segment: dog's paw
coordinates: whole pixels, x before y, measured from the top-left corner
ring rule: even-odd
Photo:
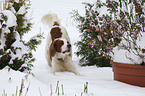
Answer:
[[[52,70],[51,72],[54,76],[55,75],[55,71]]]
[[[81,76],[81,74],[77,72],[73,73],[78,76]]]

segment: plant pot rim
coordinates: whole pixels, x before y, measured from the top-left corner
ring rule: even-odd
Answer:
[[[114,80],[120,81],[125,83],[137,86],[144,87],[145,87],[145,66],[143,65],[126,64],[122,63],[114,62],[110,62],[110,64],[112,64],[114,75]]]
[[[132,68],[130,67],[135,68],[133,67],[140,68],[145,68],[145,66],[143,65],[132,64],[126,63],[114,62],[111,61],[110,64],[120,66],[124,67],[123,66],[129,67]]]

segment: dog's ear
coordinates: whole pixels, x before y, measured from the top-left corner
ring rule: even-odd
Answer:
[[[52,57],[56,54],[56,50],[54,46],[55,42],[52,42],[52,43],[49,49],[50,58],[52,59]]]
[[[57,52],[61,53],[61,48],[64,44],[65,43],[61,40],[56,40],[54,41],[53,41],[51,45],[49,50],[50,58],[52,58],[56,53]]]

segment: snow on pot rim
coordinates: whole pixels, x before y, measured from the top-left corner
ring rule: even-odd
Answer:
[[[114,53],[113,57],[112,55],[113,59],[113,62],[123,63],[128,64],[138,64],[139,65],[143,62],[145,62],[145,58],[141,58],[133,53],[134,52],[129,52],[128,50],[122,49],[121,50],[118,46],[113,49]],[[143,51],[145,48],[145,42],[144,44],[145,40],[145,33],[142,33],[142,37],[141,37],[136,41],[138,46],[140,46],[140,47]],[[141,51],[142,52],[138,53],[145,56],[145,53]],[[130,60],[126,57],[132,58],[133,61]]]

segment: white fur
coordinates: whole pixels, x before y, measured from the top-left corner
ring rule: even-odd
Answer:
[[[54,75],[56,73],[54,72],[61,71],[60,69],[64,68],[65,70],[65,67],[61,67],[65,65],[66,65],[66,69],[69,69],[66,71],[70,71],[78,75],[80,74],[76,71],[74,64],[73,66],[72,57],[71,57],[72,55],[72,49],[70,53],[71,55],[71,56],[69,56],[62,54],[58,54],[60,53],[55,54],[55,55],[52,59],[52,61],[50,60],[49,49],[51,45],[52,41],[51,34],[50,36],[50,31],[49,31],[46,42],[45,55],[47,61],[49,66],[52,67],[52,71]],[[55,27],[59,27],[60,28],[62,33],[62,37],[61,38],[66,40],[70,42],[70,39],[68,34],[65,28],[62,26],[61,25],[58,18],[56,14],[52,13],[47,13],[49,14],[44,15],[41,20],[42,22],[43,23],[48,25],[50,29],[50,30]],[[58,64],[61,63],[55,58],[58,58],[60,56],[62,57],[63,55],[64,60],[67,56],[67,59],[62,66]],[[61,26],[53,26],[54,22],[56,22]],[[67,45],[63,46],[62,50],[65,50],[66,46]]]
[[[51,66],[50,57],[48,53],[49,53],[49,49],[52,42],[52,39],[49,31],[46,42],[45,53],[46,53],[45,56],[49,66]],[[62,38],[63,38],[70,42],[70,39],[66,30],[64,27],[60,26],[59,28],[61,28],[62,32],[61,30],[62,34]],[[53,26],[53,28],[54,28],[54,27]]]
[[[70,42],[70,39],[66,30],[63,26],[62,27],[57,16],[55,13],[49,13],[45,15],[44,15],[41,20],[43,24],[47,24],[49,27],[51,31],[52,28],[59,27],[61,30],[62,34],[62,38],[63,38]],[[52,37],[51,39],[50,31],[49,31],[46,42],[45,52],[45,56],[48,64],[51,68],[51,61],[50,63],[51,59],[50,61],[49,50],[50,46],[52,42]],[[53,26],[54,22],[60,23],[58,24],[61,26]]]
[[[80,75],[77,71],[74,65],[70,54],[72,53],[70,52],[62,53],[56,52],[55,56],[53,57],[52,58],[52,73],[55,74],[55,72],[62,72],[67,71],[72,72],[77,75]],[[63,40],[64,44],[61,48],[62,50],[62,52],[68,50],[67,47],[68,49],[67,44],[67,40],[66,39],[62,39],[60,38],[55,40]],[[59,61],[58,58],[60,58],[64,61]]]
[[[67,50],[67,40],[65,39],[61,39],[59,40],[63,40],[64,44],[61,49],[62,49],[62,52]]]
[[[51,28],[56,20],[59,24],[59,20],[56,14],[54,13],[49,13],[45,15],[44,15],[41,20],[42,23],[49,26],[49,28],[50,26]]]
[[[58,61],[57,58],[58,54],[60,57],[60,55],[63,56],[59,53],[57,53],[52,59],[52,73],[55,74],[55,72],[62,72],[67,71],[72,72],[77,75],[79,76],[80,75],[77,71],[73,63],[71,56],[66,55],[63,57],[65,60],[62,64],[62,61]]]

